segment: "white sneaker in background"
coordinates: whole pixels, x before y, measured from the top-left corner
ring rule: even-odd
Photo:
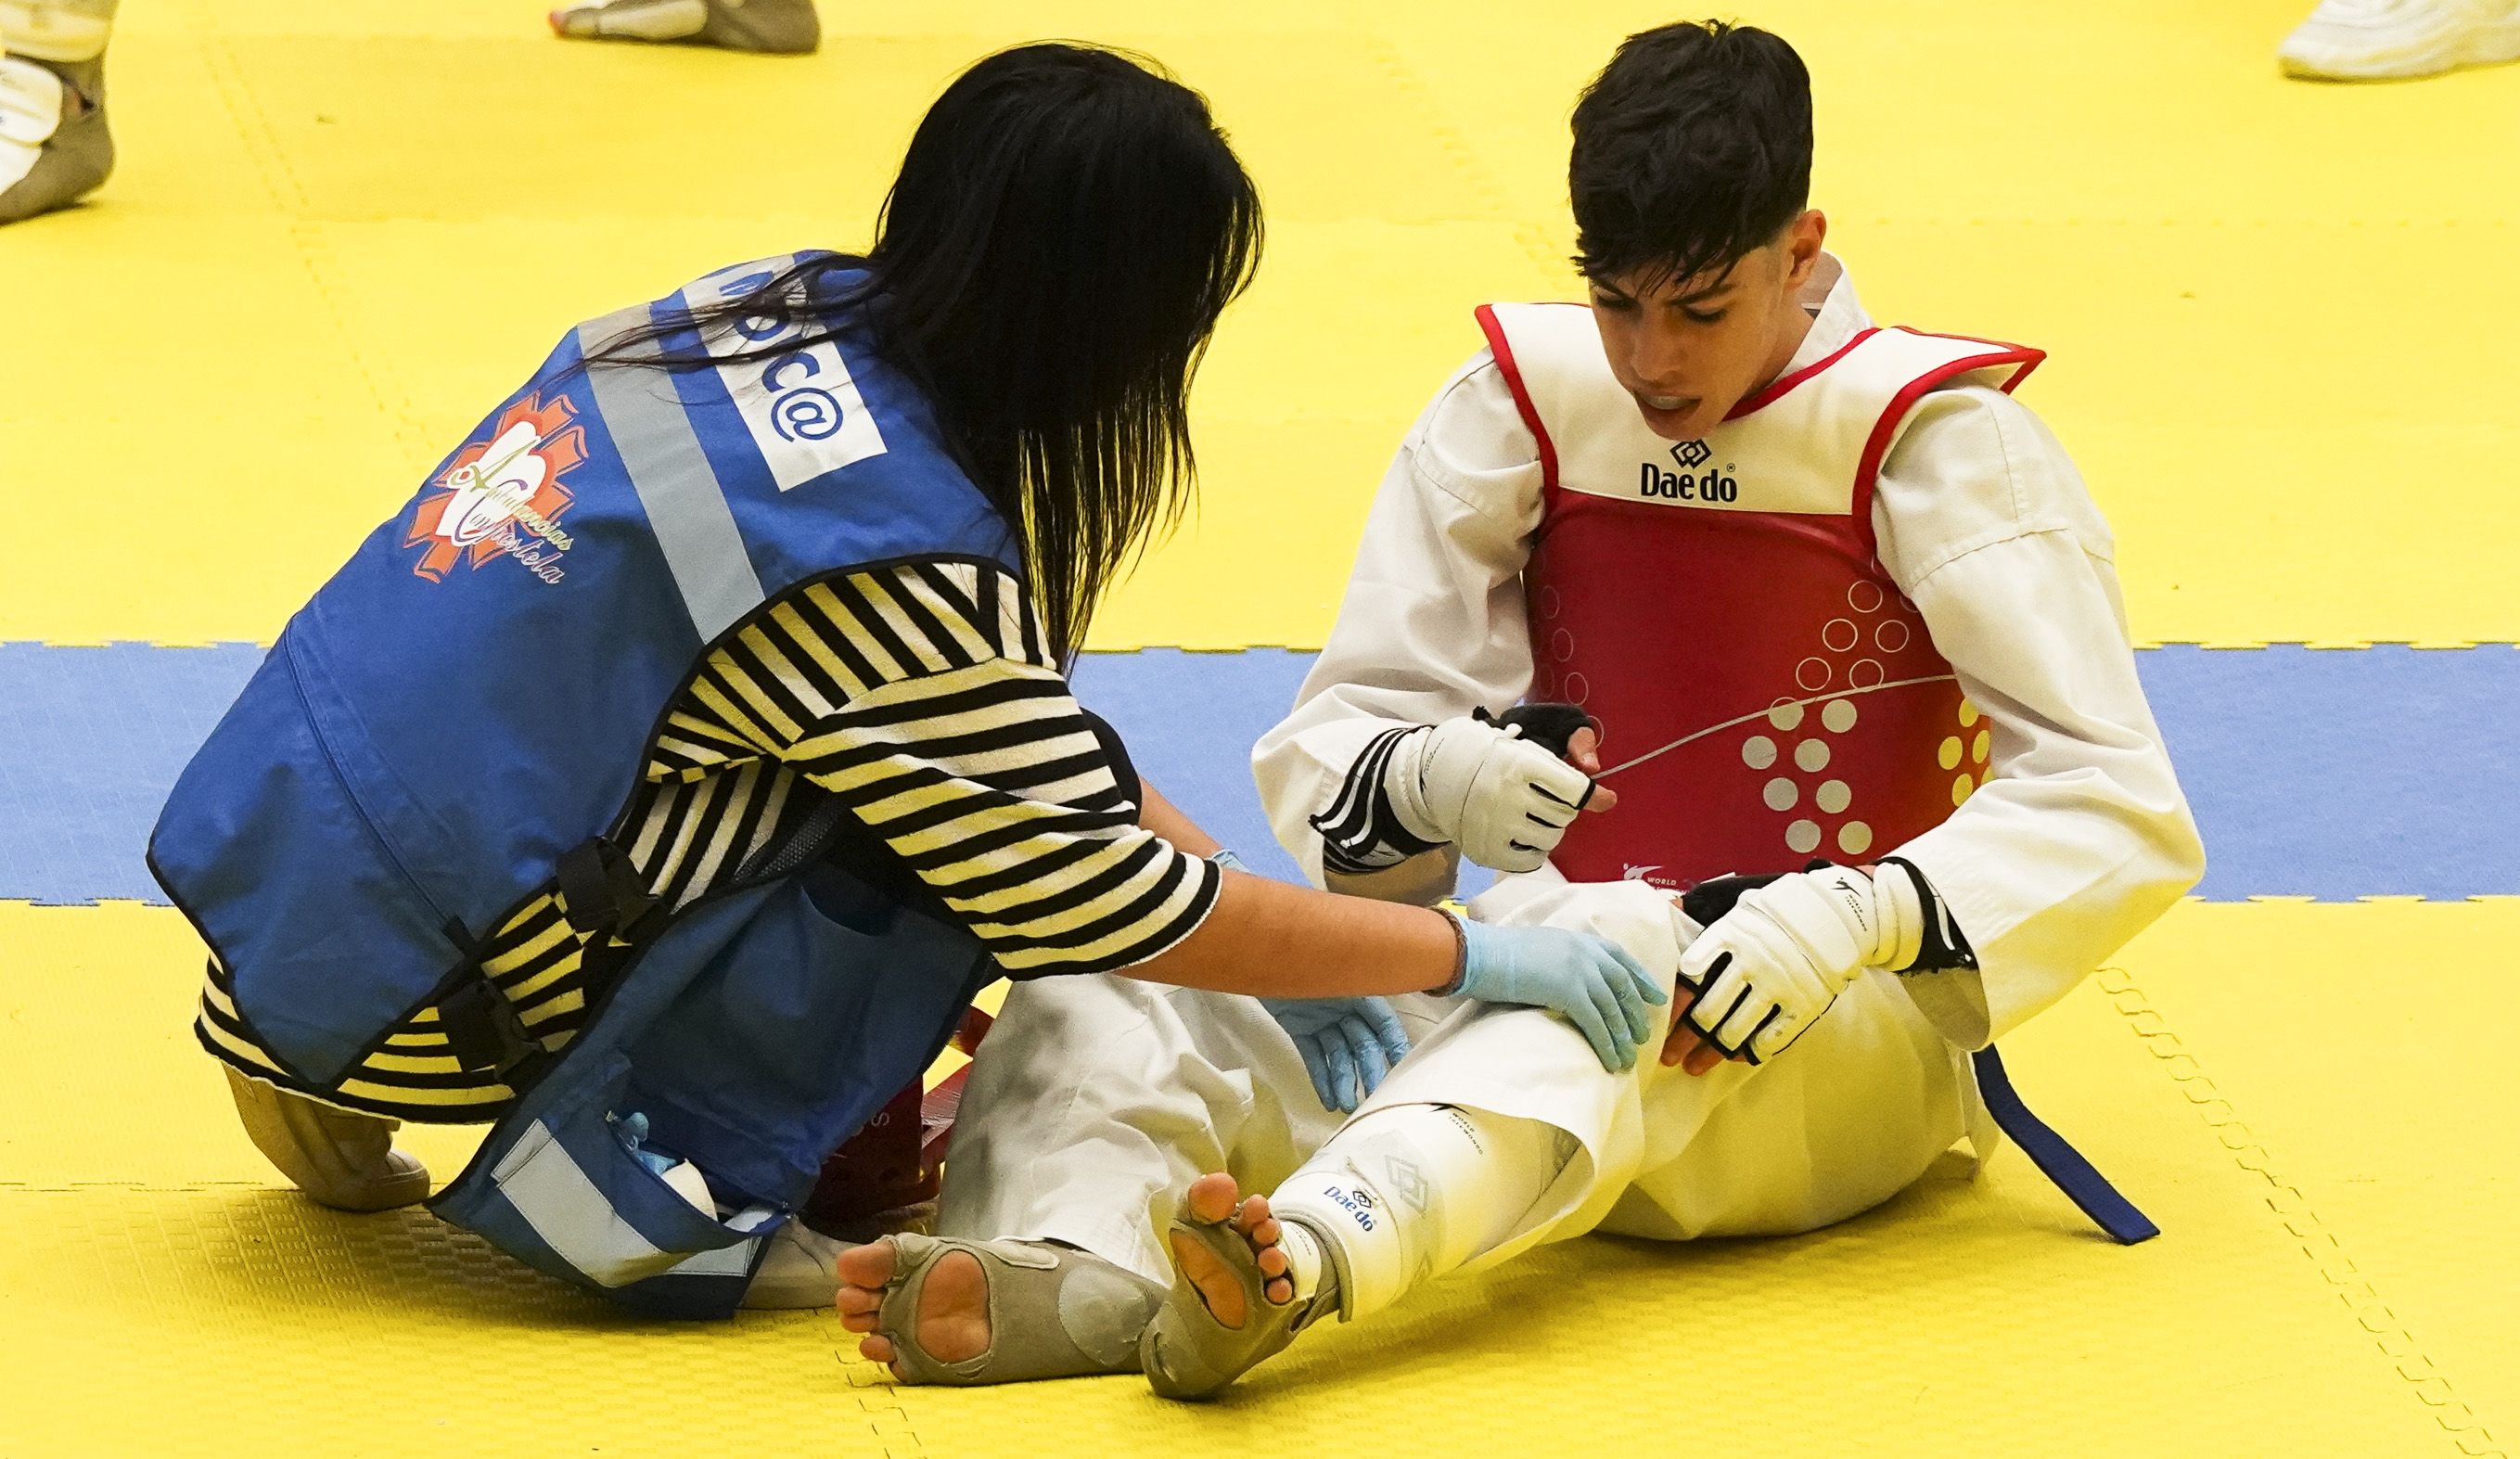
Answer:
[[[2296,77],[2338,80],[2403,79],[2435,75],[2464,67],[2497,64],[2520,59],[2520,4],[2510,0],[2324,0],[2280,46],[2278,59],[2285,73]]]

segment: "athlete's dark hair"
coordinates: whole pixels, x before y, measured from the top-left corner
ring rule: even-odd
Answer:
[[[1671,24],[1629,37],[1582,96],[1573,113],[1569,187],[1579,245],[1574,261],[1586,277],[1606,280],[1644,270],[1654,285],[1727,267],[1771,241],[1807,206],[1814,145],[1809,71],[1789,44],[1769,31],[1709,21]]]
[[[1152,534],[1177,521],[1195,482],[1186,402],[1192,377],[1224,307],[1251,282],[1263,244],[1259,195],[1199,95],[1146,59],[1086,45],[1043,42],[981,60],[947,86],[917,128],[866,253],[806,260],[748,293],[606,343],[598,362],[634,363],[633,348],[696,323],[704,330],[748,321],[748,336],[777,342],[728,358],[768,358],[834,336],[827,321],[837,307],[864,304],[881,353],[929,391],[958,459],[1017,534],[1049,645],[1062,661],[1073,658],[1103,594]],[[830,277],[859,267],[869,271],[852,291]],[[675,368],[713,363],[704,357],[666,355]],[[803,336],[767,330],[769,321],[805,328]]]

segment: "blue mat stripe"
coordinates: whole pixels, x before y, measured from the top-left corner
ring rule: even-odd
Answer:
[[[2141,670],[2206,837],[2213,868],[2200,890],[2206,897],[2416,895],[2439,899],[2520,893],[2520,754],[2510,730],[2520,719],[2520,650],[2493,645],[2465,650],[2170,647],[2139,654]],[[0,898],[55,903],[159,898],[139,854],[167,787],[262,656],[253,645],[173,650],[134,644],[83,649],[9,643],[0,659]],[[1311,656],[1278,650],[1218,653],[1149,652],[1090,656],[1078,675],[1080,694],[1123,730],[1145,774],[1254,862],[1286,873],[1250,791],[1246,749],[1290,702]]]

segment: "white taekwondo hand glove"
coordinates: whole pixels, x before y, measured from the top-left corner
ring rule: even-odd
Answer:
[[[1690,943],[1682,958],[1678,979],[1696,993],[1683,1017],[1722,1053],[1761,1064],[1795,1041],[1864,968],[1905,969],[1921,951],[1923,913],[1917,887],[1905,867],[1886,862],[1871,873],[1836,866],[1784,876],[1743,893],[1736,904]]]
[[[1479,717],[1458,717],[1409,733],[1397,743],[1384,771],[1384,790],[1403,828],[1423,842],[1455,843],[1469,860],[1504,872],[1528,872],[1542,865],[1594,791],[1593,780],[1547,748],[1522,738],[1520,725],[1503,727]]]

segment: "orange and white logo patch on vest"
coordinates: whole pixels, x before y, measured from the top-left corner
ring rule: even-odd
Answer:
[[[565,574],[561,560],[574,543],[559,522],[574,500],[562,478],[586,457],[583,428],[574,424],[575,410],[563,395],[544,406],[537,395],[528,395],[503,412],[488,441],[468,442],[433,484],[437,492],[422,499],[403,546],[424,549],[414,567],[415,574],[437,583],[462,560],[476,569],[498,556],[511,557],[545,583],[558,583]]]

